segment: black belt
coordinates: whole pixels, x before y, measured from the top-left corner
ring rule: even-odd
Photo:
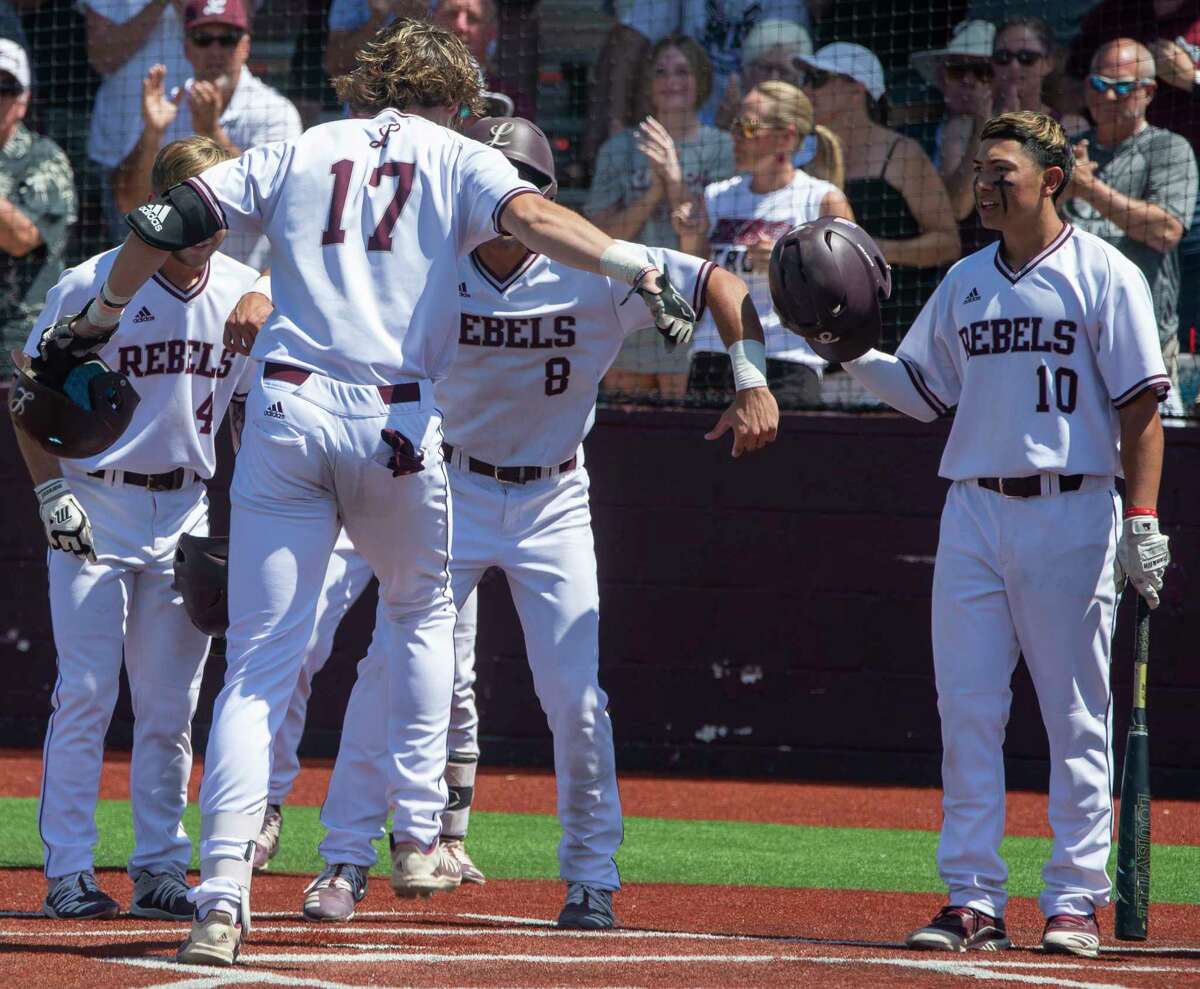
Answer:
[[[471,457],[467,458],[467,466],[470,472],[487,476],[506,483],[522,484],[558,475],[574,469],[577,465],[577,456],[572,457],[554,467],[523,466],[515,467],[495,466]],[[455,449],[451,444],[443,443],[442,448],[444,459],[449,462]]]
[[[376,386],[385,404],[399,404],[420,402],[420,385],[414,381],[406,383]],[[309,378],[313,372],[278,362],[266,362],[264,366],[264,378],[284,381],[300,386]]]
[[[984,477],[976,479],[979,486],[1006,496],[1024,498],[1042,495],[1041,475],[1032,476],[1010,478],[994,477]],[[1075,474],[1073,475],[1059,475],[1058,487],[1060,492],[1072,492],[1081,489],[1085,474]]]
[[[168,491],[177,490],[183,487],[187,481],[188,470],[184,468],[178,468],[172,471],[156,474],[144,474],[116,469],[112,473],[119,475],[119,480],[123,483],[147,488],[151,491]],[[104,479],[108,470],[99,470],[88,473],[89,477]]]

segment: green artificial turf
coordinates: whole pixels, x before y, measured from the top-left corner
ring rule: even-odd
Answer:
[[[936,833],[893,829],[812,827],[742,822],[625,818],[625,840],[617,859],[624,882],[651,882],[849,889],[943,893],[935,868]],[[472,816],[468,846],[475,861],[490,878],[555,879],[558,874],[556,851],[560,828],[554,818],[542,815],[476,812]],[[0,867],[40,867],[42,859],[34,799],[0,798]],[[1200,889],[1193,879],[1200,871],[1200,848],[1192,846],[1154,846],[1152,865],[1154,902],[1200,904]],[[285,807],[281,847],[270,871],[315,874],[322,867],[315,850],[322,834],[316,807]],[[132,849],[132,829],[127,801],[101,801],[97,816],[100,838],[96,859],[97,867],[123,867]],[[1040,870],[1051,849],[1048,838],[1008,838],[1001,849],[1011,871],[1010,892],[1018,896],[1036,896],[1040,888]],[[194,840],[199,834],[199,813],[190,805],[184,823]],[[378,863],[375,872],[387,873]]]

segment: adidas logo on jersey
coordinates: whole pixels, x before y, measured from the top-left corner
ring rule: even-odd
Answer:
[[[281,402],[277,402],[266,409],[265,414],[266,416],[276,418],[282,420],[286,419]]]
[[[161,233],[163,229],[163,222],[171,210],[171,206],[164,204],[148,204],[140,207],[140,211],[148,220],[154,228],[156,232]]]
[[[459,282],[458,292],[459,296],[463,298],[469,298],[470,296],[465,282]]]
[[[152,321],[156,318],[147,307],[143,305],[132,320],[136,324]]]
[[[977,289],[973,287],[963,301],[963,304],[968,304],[980,301],[981,297]]]

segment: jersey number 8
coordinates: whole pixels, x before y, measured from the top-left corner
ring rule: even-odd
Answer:
[[[547,359],[545,367],[545,395],[554,396],[564,393],[568,387],[571,368],[569,360],[565,357],[556,357]]]

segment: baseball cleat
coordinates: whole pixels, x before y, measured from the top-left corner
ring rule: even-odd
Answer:
[[[261,830],[254,843],[254,847],[252,867],[255,872],[267,869],[271,859],[277,854],[282,826],[281,806],[268,804],[265,813]]]
[[[595,886],[578,882],[570,882],[568,886],[566,902],[557,920],[557,927],[563,929],[601,930],[613,928],[616,924],[612,906],[612,892]]]
[[[948,906],[942,908],[928,925],[913,932],[905,939],[907,947],[920,950],[937,950],[954,952],[1003,950],[1012,946],[1007,934],[1004,920],[969,907]]]
[[[1086,915],[1057,914],[1048,918],[1042,936],[1042,947],[1048,953],[1069,954],[1091,958],[1097,957],[1099,952],[1100,936],[1096,917],[1094,913]]]
[[[189,888],[182,874],[171,871],[156,874],[143,870],[136,876],[132,903],[129,911],[131,915],[143,918],[187,921],[193,918],[194,908],[187,898]]]
[[[48,881],[48,891],[42,906],[42,912],[46,917],[58,919],[98,919],[107,920],[116,918],[120,909],[118,903],[99,888],[92,871],[82,871]]]
[[[396,896],[400,898],[429,897],[436,892],[449,892],[458,888],[462,881],[462,873],[458,861],[439,843],[435,843],[429,851],[424,851],[415,842],[393,842],[391,886]]]
[[[176,959],[180,964],[230,966],[236,962],[240,951],[241,926],[235,923],[232,914],[213,909],[202,919],[194,917],[189,937],[177,951]]]
[[[368,881],[368,868],[352,864],[334,864],[326,867],[306,889],[302,914],[308,920],[324,922],[348,921],[354,916],[356,904],[366,896]]]
[[[486,879],[483,873],[473,861],[465,848],[464,840],[460,838],[449,838],[443,837],[440,841],[441,846],[458,862],[462,877],[462,882],[482,885],[486,883]]]

